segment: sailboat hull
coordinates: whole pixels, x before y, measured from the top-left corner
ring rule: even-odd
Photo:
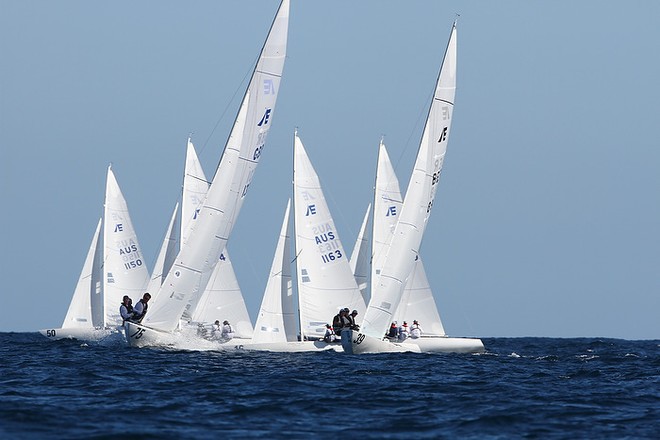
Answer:
[[[280,352],[313,352],[330,350],[343,351],[340,344],[329,344],[323,341],[253,343],[251,339],[235,338],[227,341],[202,338],[190,331],[163,332],[137,323],[127,322],[124,327],[127,341],[130,347],[168,347],[185,350],[218,351],[257,351]]]
[[[418,346],[421,353],[482,353],[486,350],[481,340],[476,338],[457,338],[437,336],[430,336],[432,337],[408,338],[400,344],[404,346],[409,345]]]
[[[395,343],[388,340],[384,340],[371,337],[357,331],[349,330],[342,330],[342,346],[345,353],[352,354],[383,353],[417,352],[421,352],[420,348],[416,345]]]
[[[47,329],[39,330],[39,333],[51,340],[70,339],[74,339],[84,341],[99,341],[119,332],[114,329],[79,328],[58,328],[56,329]]]
[[[349,330],[342,332],[343,347],[345,353],[353,354],[404,352],[431,353],[483,353],[485,350],[482,340],[474,338],[456,338],[436,336],[423,337],[414,339],[409,338],[402,342],[391,342],[386,339],[383,340],[371,337],[358,332]],[[346,338],[344,338],[344,333],[348,333]]]

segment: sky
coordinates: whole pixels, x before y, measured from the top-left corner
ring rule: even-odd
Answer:
[[[629,339],[660,339],[660,147],[658,139],[660,90],[660,2],[651,1],[491,1],[292,0],[287,61],[266,147],[228,247],[252,319],[256,319],[291,186],[293,133],[296,128],[318,173],[345,249],[352,249],[373,188],[378,143],[383,135],[403,189],[407,186],[427,110],[453,21],[458,17],[458,71],[454,118],[443,173],[421,251],[447,333],[453,336],[504,337],[607,337]],[[3,242],[0,295],[5,312],[0,331],[26,332],[61,326],[102,208],[106,171],[110,163],[127,200],[133,223],[151,270],[181,186],[186,137],[191,133],[207,176],[214,173],[249,76],[278,5],[278,0],[163,2],[0,1],[0,184]]]

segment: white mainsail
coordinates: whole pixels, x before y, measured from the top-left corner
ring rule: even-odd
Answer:
[[[93,328],[92,315],[92,297],[95,293],[96,283],[94,280],[95,267],[94,262],[97,251],[97,247],[101,242],[100,238],[102,219],[99,220],[94,234],[80,275],[65,318],[62,325],[62,329],[71,328]],[[98,267],[96,271],[98,274]]]
[[[265,144],[274,110],[286,54],[289,8],[289,0],[283,0],[281,4],[257,63],[221,160],[209,189],[200,207],[195,221],[186,240],[147,315],[142,323],[147,327],[168,332],[174,331],[187,304],[206,287],[202,282],[209,279],[228,240],[253,177]]]
[[[360,314],[365,308],[365,302],[358,288],[329,210],[317,175],[297,134],[294,137],[294,210],[296,258],[298,291],[301,320],[301,330],[304,337],[323,338],[325,331],[325,324],[330,322],[340,308],[356,309]]]
[[[456,84],[456,27],[454,23],[436,86],[417,157],[404,202],[380,275],[373,283],[372,297],[363,321],[361,333],[374,338],[382,338],[391,322],[402,297],[405,285],[419,256],[419,249],[431,210],[445,155],[452,117]]]
[[[369,239],[371,228],[371,204],[369,204],[362,223],[350,260],[350,267],[363,298],[366,305],[369,301],[369,275],[371,264],[371,240]]]
[[[291,233],[290,210],[291,201],[289,198],[283,221],[267,284],[265,290],[260,309],[258,314],[252,339],[252,343],[267,343],[290,342],[297,341],[297,327],[293,295],[291,269]]]
[[[378,163],[376,178],[374,205],[373,239],[374,263],[372,276],[375,280],[380,273],[384,258],[390,245],[397,220],[403,204],[398,180],[386,149],[385,144],[381,141],[379,148]],[[408,278],[404,288],[401,300],[392,319],[398,322],[407,321],[411,325],[413,320],[417,320],[421,323],[426,335],[444,336],[445,332],[431,288],[426,276],[421,257],[416,260],[411,274]]]
[[[147,285],[149,276],[141,248],[128,211],[128,207],[111,168],[108,167],[104,213],[104,256],[103,260],[104,278],[104,287],[103,291],[104,303],[104,327],[122,325],[122,319],[118,312],[124,295],[128,295],[132,298],[140,297]]]

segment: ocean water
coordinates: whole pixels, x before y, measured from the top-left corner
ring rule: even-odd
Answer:
[[[0,439],[45,438],[52,439],[103,438],[313,438],[449,438],[611,438],[660,439],[660,341],[631,341],[611,339],[483,338],[488,352],[480,355],[436,354],[393,354],[350,356],[334,352],[304,353],[195,352],[128,348],[118,341],[107,343],[83,343],[74,340],[52,341],[33,333],[0,333]]]

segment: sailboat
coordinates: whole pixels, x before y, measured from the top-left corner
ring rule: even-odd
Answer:
[[[119,311],[123,296],[128,295],[134,298],[138,297],[146,286],[149,277],[142,252],[129,214],[127,205],[111,167],[108,167],[105,199],[103,215],[99,221],[91,242],[77,285],[61,328],[40,330],[41,334],[51,339],[72,338],[87,340],[100,340],[117,331],[123,323]]]
[[[323,340],[327,325],[342,307],[364,311],[366,304],[358,287],[322,190],[318,176],[297,133],[294,137],[294,220],[295,230],[294,237],[296,274],[295,283],[297,287],[299,312],[299,336],[296,329],[291,270],[291,261],[289,249],[291,245],[289,217],[290,202],[287,207],[267,286],[265,290],[252,341],[239,345],[233,344],[233,348],[262,351],[291,352],[330,350],[342,351],[339,343],[327,343]]]
[[[459,352],[480,352],[484,350],[482,342],[478,339],[437,337],[429,344],[429,338],[410,339],[410,343],[393,343],[383,337],[391,323],[395,320],[405,294],[406,285],[413,287],[415,276],[422,276],[419,250],[425,228],[428,223],[444,160],[453,113],[456,82],[456,24],[454,22],[426,122],[416,160],[405,198],[390,238],[381,239],[382,243],[377,245],[387,249],[381,265],[375,252],[373,270],[380,273],[372,274],[372,295],[360,331],[351,331],[350,338],[342,338],[342,344],[345,352],[350,353],[446,351]],[[395,200],[396,196],[386,194],[394,192],[390,187],[383,191],[386,198]]]
[[[176,344],[181,333],[177,331],[181,317],[191,301],[204,290],[222,254],[246,196],[264,148],[273,116],[285,59],[288,28],[289,0],[282,0],[243,99],[233,127],[214,177],[208,190],[196,213],[196,218],[174,262],[141,324],[127,323],[126,330],[127,342],[132,346],[155,346]]]

